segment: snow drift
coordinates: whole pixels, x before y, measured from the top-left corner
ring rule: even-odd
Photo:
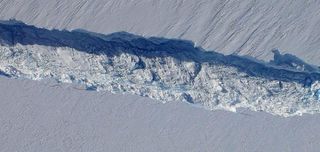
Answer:
[[[88,90],[105,90],[120,93],[130,93],[145,96],[165,102],[178,100],[183,101],[212,110],[217,109],[223,109],[234,111],[238,108],[247,108],[257,111],[264,111],[277,115],[285,116],[300,115],[304,113],[320,113],[319,95],[320,83],[320,71],[318,67],[306,63],[295,56],[287,54],[281,55],[278,50],[274,50],[275,58],[269,63],[235,55],[225,55],[211,51],[206,51],[200,47],[196,47],[194,43],[190,41],[152,37],[147,38],[124,32],[120,32],[106,35],[79,30],[71,31],[49,30],[32,26],[16,21],[1,21],[0,26],[0,74],[13,77],[21,77],[36,80],[51,78],[61,82],[72,83],[80,83],[86,85]]]

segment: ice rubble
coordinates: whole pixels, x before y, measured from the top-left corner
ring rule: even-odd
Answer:
[[[300,115],[304,113],[320,113],[320,94],[320,76],[319,69],[300,61],[292,59],[292,63],[303,63],[304,67],[313,67],[312,70],[295,66],[289,68],[280,62],[281,55],[275,52],[275,62],[267,63],[259,62],[246,58],[233,55],[226,56],[213,52],[204,52],[201,48],[195,47],[193,42],[160,38],[145,38],[124,32],[116,33],[108,36],[80,31],[64,31],[40,29],[35,27],[22,24],[10,24],[0,23],[0,72],[13,77],[19,77],[40,80],[46,78],[52,78],[65,83],[80,83],[86,85],[89,90],[110,91],[116,93],[130,93],[145,96],[165,102],[176,101],[185,101],[191,104],[199,105],[211,110],[220,109],[234,111],[238,108],[248,108],[255,111],[264,111],[275,115],[286,116]],[[286,56],[281,59],[291,59]]]

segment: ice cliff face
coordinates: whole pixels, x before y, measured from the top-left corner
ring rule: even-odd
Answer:
[[[0,0],[0,19],[5,20],[12,18],[18,19],[30,24],[48,28],[68,29],[70,30],[80,28],[100,33],[111,33],[119,31],[125,31],[146,36],[154,36],[192,40],[198,45],[209,51],[212,50],[225,54],[237,53],[240,55],[248,55],[266,60],[272,59],[273,55],[271,51],[273,48],[277,48],[288,53],[298,56],[309,63],[320,65],[320,41],[319,37],[320,33],[320,0],[209,0],[89,0]]]
[[[299,115],[305,113],[320,113],[320,77],[319,68],[308,64],[292,55],[282,55],[275,50],[275,58],[271,63],[267,63],[243,57],[232,55],[226,56],[213,52],[207,52],[188,41],[150,37],[146,38],[123,32],[106,35],[81,31],[63,31],[42,29],[16,22],[1,22],[0,27],[0,74],[13,77],[19,77],[40,80],[46,78],[52,78],[64,83],[80,83],[86,85],[88,90],[109,91],[117,93],[130,93],[145,96],[165,102],[176,101],[185,101],[191,104],[204,107],[211,110],[222,109],[234,111],[238,108],[247,108],[257,111],[264,111],[275,115],[288,116]]]

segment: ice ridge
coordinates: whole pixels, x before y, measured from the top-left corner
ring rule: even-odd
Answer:
[[[61,82],[74,83],[80,83],[86,85],[88,90],[103,90],[121,93],[131,93],[156,99],[164,102],[177,101],[185,101],[191,104],[199,105],[211,110],[222,109],[234,111],[238,108],[247,108],[257,111],[263,111],[282,116],[300,115],[304,113],[320,113],[320,108],[320,82],[319,68],[308,64],[296,57],[288,54],[281,55],[279,51],[274,51],[275,59],[269,63],[234,55],[223,55],[219,53],[205,51],[199,47],[195,47],[193,42],[184,40],[160,38],[154,37],[146,38],[124,32],[119,32],[107,35],[78,30],[71,31],[49,30],[15,22],[0,22],[0,74],[7,76],[29,78],[35,80],[47,78],[52,78]]]

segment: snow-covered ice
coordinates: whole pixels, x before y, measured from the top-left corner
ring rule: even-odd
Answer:
[[[58,84],[48,80],[36,81],[2,78],[0,77],[0,151],[6,152],[15,151],[29,152],[58,151],[76,152],[83,151],[97,152],[114,151],[133,151],[142,152],[159,151],[163,152],[170,151],[180,152],[191,151],[207,151],[224,152],[228,151],[261,152],[279,151],[302,152],[318,152],[320,142],[320,114],[285,118],[271,115],[263,112],[254,112],[242,110],[238,113],[232,113],[224,111],[208,111],[190,106],[179,102],[173,102],[165,104],[160,104],[156,101],[138,96],[113,94],[106,92],[85,91],[83,87],[75,85]]]
[[[298,56],[309,63],[320,65],[320,45],[320,41],[319,37],[320,33],[320,0],[314,0],[214,0],[89,0],[0,0],[0,19],[5,20],[12,18],[18,19],[30,24],[48,28],[68,29],[71,30],[80,28],[95,32],[107,34],[119,31],[125,31],[139,35],[186,39],[194,41],[198,45],[208,50],[213,50],[221,53],[228,54],[236,53],[242,55],[249,55],[260,59],[269,60],[273,57],[272,49],[277,48],[288,53]]]
[[[62,151],[74,152],[85,151],[95,152],[108,151],[280,151],[314,152],[319,151],[320,139],[320,51],[320,1],[314,0],[140,0],[0,0],[0,151],[21,151],[25,152]]]

